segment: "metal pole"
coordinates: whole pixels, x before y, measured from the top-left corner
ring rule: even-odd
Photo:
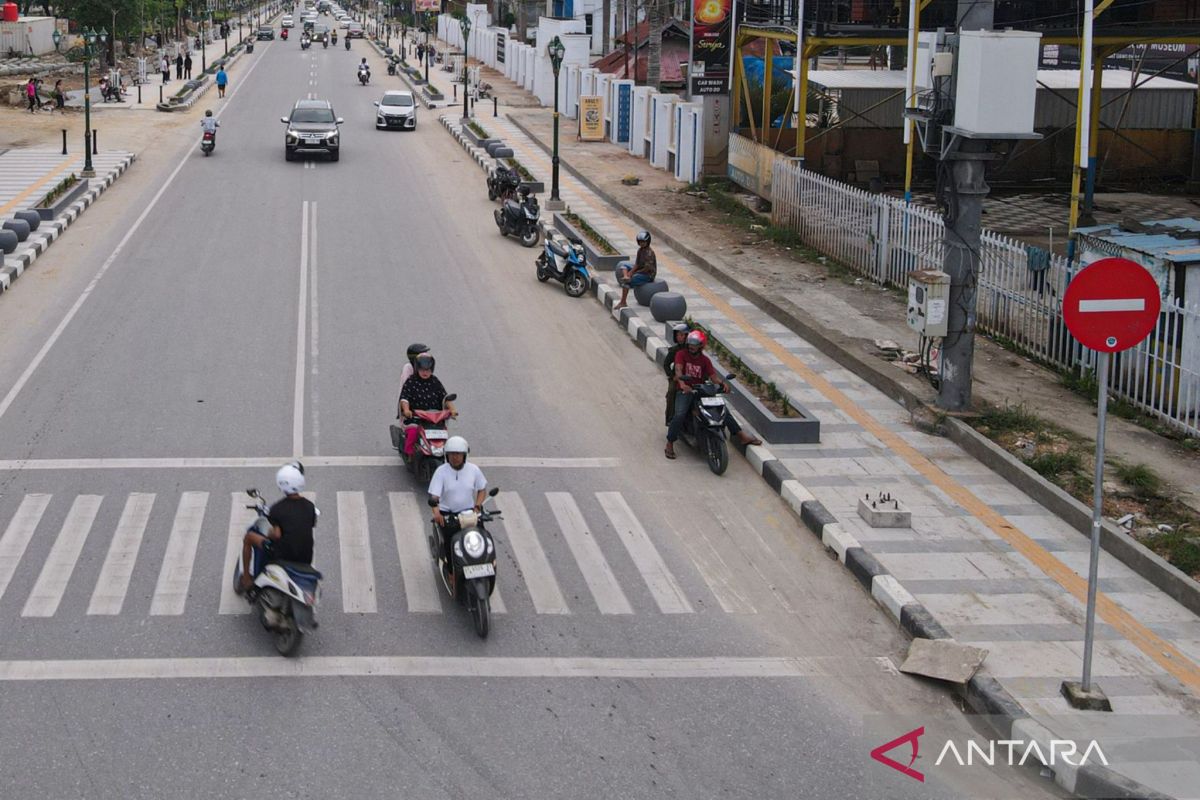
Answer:
[[[559,69],[553,69],[554,77],[554,101],[553,124],[553,135],[554,139],[552,161],[552,189],[550,201],[556,205],[561,202],[559,194],[559,99]]]
[[[1110,353],[1100,351],[1098,369],[1098,423],[1096,443],[1096,463],[1094,473],[1093,506],[1087,604],[1081,690],[1085,693],[1091,693],[1091,674],[1100,542],[1102,512],[1105,436],[1107,405],[1107,389]]]
[[[137,101],[139,105],[142,103],[142,87],[141,82],[137,84],[138,99]]]
[[[93,128],[91,132],[92,144],[92,154],[98,154],[98,130]]]
[[[463,108],[463,119],[465,120],[469,118],[468,99],[469,76],[468,57],[468,48],[469,36],[466,30],[463,34],[464,65],[463,80],[464,89]]]
[[[62,129],[62,155],[68,155],[67,144],[67,136],[68,132],[67,129]]]
[[[90,117],[90,60],[92,53],[92,46],[85,41],[85,95],[84,99],[85,117],[85,163],[82,173],[83,177],[95,177],[95,172],[92,162],[92,149],[90,145],[91,134]]]

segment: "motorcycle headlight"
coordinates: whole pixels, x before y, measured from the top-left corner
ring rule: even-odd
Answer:
[[[476,530],[471,530],[466,533],[462,539],[463,547],[468,555],[473,559],[479,558],[484,553],[485,547],[485,541],[483,536]]]

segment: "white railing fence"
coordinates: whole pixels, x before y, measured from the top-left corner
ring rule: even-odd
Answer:
[[[771,197],[773,224],[795,230],[806,244],[878,284],[905,288],[909,271],[942,268],[944,224],[938,211],[909,204],[899,199],[873,194],[804,169],[799,163],[780,160],[773,165]],[[1091,370],[1093,353],[1084,349],[1069,335],[1062,318],[1061,299],[1072,275],[1068,259],[987,230],[983,231],[977,305],[977,329],[1028,355],[1067,371]],[[1200,309],[1164,300],[1157,328],[1141,345],[1117,356],[1109,385],[1114,395],[1190,435],[1200,436]]]

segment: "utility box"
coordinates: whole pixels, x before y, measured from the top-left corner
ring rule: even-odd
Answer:
[[[937,270],[919,270],[908,273],[908,282],[907,324],[913,330],[925,337],[944,337],[948,330],[948,299],[950,288],[950,277],[947,273]]]
[[[975,138],[1000,138],[1033,134],[1041,33],[1020,31],[964,31],[959,34],[954,113],[954,128]]]

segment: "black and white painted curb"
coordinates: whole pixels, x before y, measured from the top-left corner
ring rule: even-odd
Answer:
[[[891,573],[838,522],[835,516],[764,446],[743,446],[733,443],[760,476],[787,504],[806,528],[811,531],[901,628],[913,638],[953,639],[935,617]],[[1051,742],[1070,738],[1055,734],[1036,721],[992,676],[976,674],[967,684],[955,687],[957,692],[976,714],[984,715],[998,738],[1036,741],[1044,754],[1051,752]],[[1135,798],[1149,800],[1173,800],[1107,768],[1090,764],[1077,768],[1059,761],[1053,767],[1055,783],[1080,798]],[[651,332],[660,324],[645,322],[634,308],[614,309],[620,295],[620,288],[601,282],[593,282],[594,295],[649,359],[661,365],[670,346],[663,338]],[[463,133],[459,119],[447,115],[440,118],[443,125],[466,150],[486,174],[491,172],[494,160]],[[614,208],[623,211],[622,206],[603,193],[596,194]],[[570,173],[595,192],[593,184],[568,167]]]
[[[123,173],[136,158],[134,154],[128,153],[104,175],[89,179],[89,190],[55,219],[42,222],[36,231],[32,232],[14,253],[4,256],[3,265],[0,269],[0,293],[8,292],[11,286],[50,246],[79,216],[89,206]]]

